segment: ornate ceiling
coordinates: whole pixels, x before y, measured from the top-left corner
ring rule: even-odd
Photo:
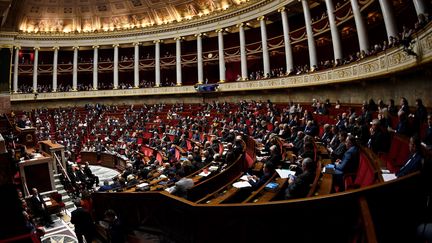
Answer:
[[[19,31],[28,32],[66,32],[64,33],[78,32],[111,31],[138,28],[144,28],[149,26],[175,23],[192,19],[197,18],[212,16],[248,5],[248,1],[253,2],[257,0],[71,0],[23,0],[21,6],[19,6],[19,16],[16,24]]]

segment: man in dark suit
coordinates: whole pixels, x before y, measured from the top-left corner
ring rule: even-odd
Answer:
[[[345,145],[347,150],[344,154],[342,159],[337,159],[335,163],[335,168],[334,181],[336,186],[339,186],[340,190],[344,190],[343,175],[347,173],[355,173],[358,167],[359,161],[359,153],[358,149],[357,144],[354,137],[352,135],[348,135],[345,141]]]
[[[336,148],[329,147],[328,150],[330,152],[330,156],[333,162],[334,162],[338,159],[342,159],[344,154],[345,153],[347,149],[345,143],[347,137],[347,133],[345,131],[341,131],[339,134],[339,136],[338,140],[340,141]]]
[[[311,158],[305,158],[302,162],[302,173],[296,177],[290,177],[288,181],[288,186],[285,192],[285,199],[289,199],[306,197],[309,191],[310,187],[314,180],[315,179],[314,162]]]
[[[95,227],[92,219],[90,213],[81,207],[81,202],[80,200],[76,200],[74,205],[78,208],[72,212],[71,215],[71,223],[74,224],[75,228],[75,233],[77,237],[79,243],[83,243],[83,235],[85,238],[86,242],[91,243],[94,236]]]
[[[42,219],[42,223],[46,225],[47,226],[51,225],[53,223],[50,216],[48,211],[47,210],[47,206],[43,199],[43,197],[39,194],[37,189],[33,187],[32,191],[32,195],[29,200],[30,207],[35,216],[43,218]]]
[[[278,149],[278,145],[272,145],[270,148],[270,155],[267,159],[266,162],[268,162],[277,167],[282,164],[282,155],[280,151],[280,149]]]
[[[370,137],[367,143],[368,148],[372,149],[373,153],[385,152],[384,145],[388,143],[390,141],[386,141],[383,133],[381,129],[380,122],[378,119],[374,119],[371,123],[370,133]]]
[[[259,188],[263,185],[272,177],[275,172],[275,165],[270,162],[266,162],[263,167],[262,175],[259,177],[255,175],[251,176],[248,176],[248,181],[251,185],[252,186],[252,190],[255,190]]]
[[[225,162],[226,164],[230,164],[234,162],[237,158],[234,152],[233,146],[232,143],[228,143],[227,146],[227,150],[224,157],[225,157]]]
[[[20,128],[25,128],[26,126],[26,115],[23,115],[17,122],[17,126]]]
[[[414,136],[410,138],[409,147],[410,155],[407,161],[403,167],[396,173],[396,176],[399,177],[407,175],[419,170],[420,170],[423,164],[423,157],[421,153],[421,142],[419,138],[420,137]]]

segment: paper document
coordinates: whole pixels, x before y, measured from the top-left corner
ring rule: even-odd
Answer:
[[[200,173],[199,172],[199,176],[206,177],[212,173],[209,171],[204,171]]]
[[[217,166],[210,166],[209,169],[210,171],[214,171],[218,170],[219,167]]]
[[[169,187],[164,190],[168,192],[171,194],[174,190],[175,188],[175,186],[171,186],[173,187]]]
[[[138,184],[137,187],[139,188],[143,188],[149,186],[149,183],[140,183],[142,184]]]
[[[397,178],[395,174],[382,174],[383,178],[385,182],[393,180]]]
[[[247,175],[243,175],[240,179],[240,180],[247,181],[248,181],[248,176]]]
[[[284,169],[276,169],[276,171],[282,179],[288,178],[289,175],[295,175],[295,171],[288,170]]]
[[[240,188],[251,187],[250,183],[246,181],[239,181],[241,182],[237,182],[233,184],[233,187],[238,188]]]

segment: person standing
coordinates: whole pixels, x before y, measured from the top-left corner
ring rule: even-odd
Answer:
[[[75,228],[75,233],[77,237],[79,243],[83,243],[83,236],[84,236],[87,243],[91,243],[93,239],[95,230],[95,226],[91,217],[90,213],[81,207],[81,200],[77,200],[74,202],[77,209],[72,212],[71,215],[71,223],[74,224]]]

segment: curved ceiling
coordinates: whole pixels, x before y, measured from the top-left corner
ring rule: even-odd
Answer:
[[[249,0],[72,0],[22,0],[13,12],[20,16],[11,16],[10,12],[8,18],[17,18],[13,24],[14,31],[33,32],[81,32],[108,31],[137,28],[141,28],[156,25],[174,23],[207,16],[217,15],[225,11],[242,7],[241,5],[248,5]],[[10,2],[10,0],[0,0],[0,2]],[[250,0],[251,3],[257,0]]]

